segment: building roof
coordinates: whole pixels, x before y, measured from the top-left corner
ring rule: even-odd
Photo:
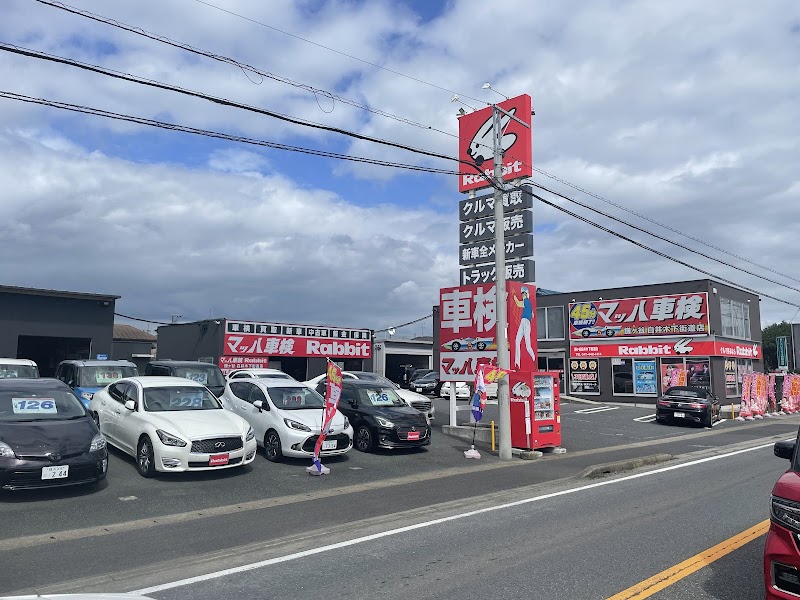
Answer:
[[[0,293],[20,294],[55,297],[75,299],[86,299],[106,301],[114,301],[121,297],[116,295],[66,291],[60,290],[42,289],[12,286],[0,285]]]
[[[158,338],[154,335],[130,325],[122,324],[114,324],[113,331],[113,340],[144,341],[150,341],[155,342]]]

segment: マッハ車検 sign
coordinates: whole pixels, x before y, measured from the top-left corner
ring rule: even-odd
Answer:
[[[367,329],[357,329],[236,321],[226,321],[223,348],[225,356],[281,356],[347,358],[371,358],[372,345],[371,332]]]
[[[707,292],[687,294],[674,294],[659,296],[576,302],[569,304],[569,340],[584,340],[588,338],[605,338],[671,336],[704,336],[710,334]]]

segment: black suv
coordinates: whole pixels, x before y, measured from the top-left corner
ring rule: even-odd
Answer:
[[[359,450],[365,452],[377,447],[388,448],[412,448],[430,445],[431,429],[425,414],[406,404],[397,394],[393,387],[374,381],[343,379],[341,397],[337,409],[345,415],[353,426],[354,434],[354,446]],[[322,379],[316,388],[324,397],[326,380]]]
[[[196,361],[156,360],[148,363],[145,369],[144,375],[151,376],[166,376],[183,377],[203,384],[217,397],[221,396],[225,388],[226,380],[219,367],[211,363]]]

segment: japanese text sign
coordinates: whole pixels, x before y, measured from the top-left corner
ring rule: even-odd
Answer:
[[[496,281],[496,268],[494,264],[489,264],[485,265],[477,265],[460,269],[460,281],[462,285],[471,285],[487,283],[492,283]],[[535,280],[535,264],[533,258],[523,258],[523,259],[505,262],[505,276],[507,281],[517,281],[522,282]]]
[[[459,240],[461,244],[469,243],[481,240],[494,239],[495,233],[495,221],[493,217],[472,221],[468,221],[460,223],[459,234]],[[504,216],[504,232],[506,236],[510,235],[533,232],[533,215],[531,210],[526,210],[508,214]]]
[[[659,296],[571,303],[569,307],[569,328],[571,341],[591,338],[602,338],[704,335],[710,334],[708,315],[708,302],[707,293],[678,294]]]
[[[472,244],[463,245],[459,247],[459,261],[461,265],[488,263],[495,260],[495,240],[486,240]],[[533,256],[533,236],[529,234],[506,236],[504,240],[505,254],[506,259],[523,258]]]
[[[459,117],[459,149],[458,158],[462,163],[460,169],[463,173],[459,177],[459,191],[463,192],[489,186],[487,179],[478,172],[492,174],[494,150],[493,133],[493,108],[490,106]],[[523,125],[505,114],[500,114],[500,120],[503,132],[501,143],[503,155],[502,164],[503,176],[505,180],[532,176],[531,96],[524,94],[501,102],[496,105],[528,126]],[[472,175],[464,162],[475,165],[476,169]]]
[[[496,296],[496,284],[484,284],[440,289],[440,380],[473,382],[479,364],[497,365]],[[508,339],[512,369],[536,371],[536,308],[535,285],[508,281],[506,285],[507,295]]]
[[[570,347],[570,357],[575,358],[599,358],[603,357],[624,358],[644,358],[694,356],[716,356],[758,359],[762,357],[761,345],[757,343],[742,343],[718,341],[708,339],[700,340],[686,337],[678,340],[667,340],[651,342],[646,341],[614,342],[599,341],[595,343],[583,343],[573,342]]]
[[[464,199],[459,202],[459,220],[463,222],[473,220],[494,216],[494,196],[491,194]],[[514,212],[533,208],[533,202],[532,189],[529,185],[502,193],[503,202],[503,210],[504,214],[510,214]]]
[[[370,358],[372,345],[370,330],[292,325],[285,324],[226,321],[223,354],[229,356],[245,355],[252,356],[340,357],[351,358]]]

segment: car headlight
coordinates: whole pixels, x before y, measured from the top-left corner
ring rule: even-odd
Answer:
[[[162,430],[155,430],[159,438],[164,445],[170,446],[185,447],[187,444],[187,442],[181,439]]]
[[[800,503],[790,501],[779,497],[771,496],[771,516],[774,521],[796,533],[800,533]]]
[[[91,443],[89,451],[92,452],[96,452],[101,451],[105,449],[107,445],[107,441],[104,435],[99,433],[95,435]]]
[[[0,457],[14,458],[16,456],[12,448],[4,442],[0,441]]]
[[[381,427],[388,428],[394,428],[394,423],[382,417],[376,417],[376,419],[378,423]]]
[[[309,432],[312,430],[309,427],[302,423],[297,422],[287,418],[284,418],[284,422],[288,428],[300,431]]]
[[[252,427],[249,427],[248,432],[247,432],[245,441],[250,441],[254,439],[255,435],[255,433]]]

